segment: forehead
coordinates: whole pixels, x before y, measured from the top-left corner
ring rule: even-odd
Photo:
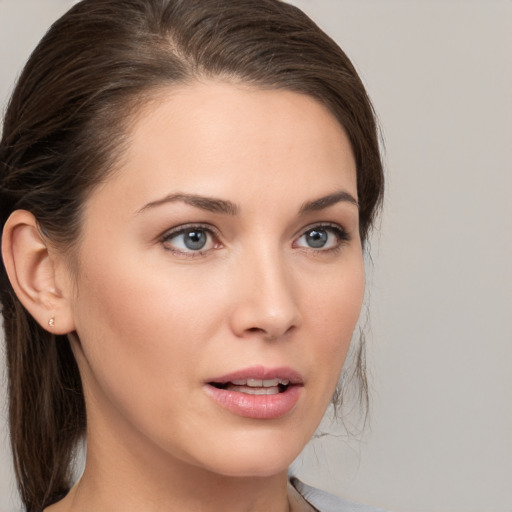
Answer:
[[[356,197],[355,165],[350,144],[343,128],[329,110],[318,101],[306,95],[285,90],[260,89],[252,86],[219,82],[208,82],[160,90],[148,104],[141,109],[129,127],[125,153],[111,183],[123,189],[122,195],[152,195],[156,193],[191,192],[220,197],[227,195],[244,196],[264,195],[272,190],[279,193],[296,191],[320,196],[330,189],[345,188]]]

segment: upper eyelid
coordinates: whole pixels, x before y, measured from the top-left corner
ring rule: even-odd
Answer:
[[[162,233],[162,235],[158,238],[164,239],[169,237],[172,235],[178,235],[190,229],[194,229],[195,228],[200,229],[206,231],[215,236],[218,237],[220,233],[214,226],[208,224],[200,223],[185,223],[187,224],[182,224],[173,228],[168,229]]]
[[[304,235],[306,232],[316,228],[330,228],[336,230],[341,231],[349,237],[349,231],[341,224],[335,222],[323,221],[325,222],[320,221],[315,223],[310,224],[307,226],[300,229],[294,237],[297,238]]]

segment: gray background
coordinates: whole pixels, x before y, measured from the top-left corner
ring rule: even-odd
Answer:
[[[374,263],[368,275],[371,298],[371,328],[369,338],[369,368],[372,380],[373,398],[370,427],[360,436],[350,438],[326,422],[333,435],[314,440],[294,466],[304,480],[349,498],[401,512],[512,512],[512,268],[512,66],[512,1],[506,0],[296,0],[348,53],[364,79],[381,120],[386,145],[387,193],[381,231],[371,243]],[[0,0],[0,105],[4,105],[20,67],[49,24],[73,3],[69,0]],[[17,507],[11,472],[5,423],[0,423],[0,512],[11,511]],[[5,410],[5,400],[0,392],[0,407]]]

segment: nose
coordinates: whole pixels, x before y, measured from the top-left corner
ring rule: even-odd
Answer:
[[[298,290],[295,285],[291,269],[286,267],[285,263],[279,255],[259,252],[244,258],[243,264],[237,265],[235,288],[235,302],[230,317],[232,331],[239,337],[253,337],[258,336],[266,340],[277,340],[300,326],[301,317],[298,305]]]

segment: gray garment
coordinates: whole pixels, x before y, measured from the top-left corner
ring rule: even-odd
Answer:
[[[385,512],[384,510],[351,502],[318,489],[312,487],[305,484],[296,478],[291,476],[290,482],[295,488],[304,498],[308,502],[320,512]]]

